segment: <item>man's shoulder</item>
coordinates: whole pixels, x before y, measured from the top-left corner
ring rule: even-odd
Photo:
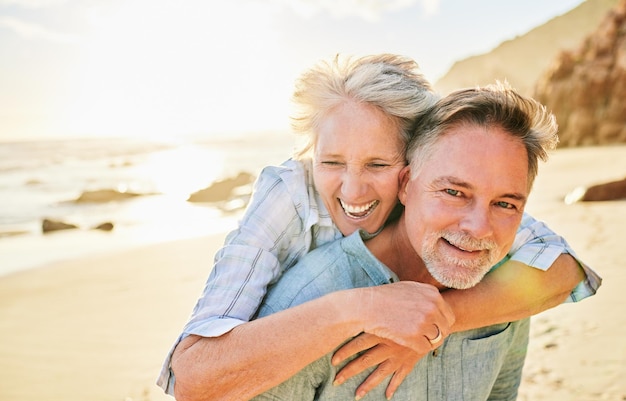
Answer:
[[[304,256],[292,267],[286,270],[279,278],[277,282],[270,286],[260,310],[260,316],[289,308],[310,300],[318,298],[328,293],[347,288],[345,281],[340,279],[341,271],[346,266],[345,255],[337,240],[323,245],[313,250]]]

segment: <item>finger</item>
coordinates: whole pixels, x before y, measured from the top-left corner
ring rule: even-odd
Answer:
[[[389,401],[393,396],[398,388],[407,376],[410,370],[399,370],[394,373],[389,383],[385,392],[385,396]]]
[[[446,302],[440,309],[438,314],[428,323],[424,322],[426,325],[422,327],[422,334],[429,340],[436,338],[440,332],[444,340],[451,332],[452,325],[454,324],[455,318],[454,314],[448,304]]]
[[[385,363],[381,363],[363,382],[356,390],[355,396],[357,400],[362,398],[373,389],[380,384],[389,376],[394,373],[392,369],[391,369],[389,364]]]
[[[334,384],[341,384],[350,378],[360,373],[369,368],[377,365],[386,360],[388,354],[378,347],[374,347],[348,363],[336,373]]]
[[[400,344],[410,349],[417,354],[422,356],[427,354],[433,350],[433,346],[430,342],[426,335],[422,334],[417,337],[412,344]]]
[[[363,333],[356,337],[338,349],[334,354],[331,360],[332,365],[336,366],[337,365],[348,358],[372,347],[379,343],[381,341],[377,337],[367,333]]]
[[[379,365],[373,372],[369,374],[365,380],[357,387],[355,396],[357,400],[364,397],[377,386],[383,382],[387,377],[394,374],[394,369],[393,364],[389,363],[386,361]],[[406,376],[406,373],[402,378],[395,388],[400,385]],[[384,392],[387,394],[387,391]]]
[[[443,337],[443,333],[442,331],[436,323],[433,323],[432,326],[432,334],[425,334],[428,340],[431,341],[436,338],[441,334]]]

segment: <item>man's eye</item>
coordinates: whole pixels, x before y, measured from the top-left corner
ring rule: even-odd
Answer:
[[[501,201],[496,203],[498,206],[507,209],[514,209],[516,208],[515,205],[512,204],[507,202]]]
[[[461,195],[461,192],[457,190],[451,189],[445,189],[445,192],[450,195],[453,196],[457,197]]]

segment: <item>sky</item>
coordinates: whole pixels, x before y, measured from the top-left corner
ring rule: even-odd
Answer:
[[[582,0],[230,0],[0,0],[0,140],[101,136],[172,137],[188,135],[230,135],[288,130],[291,92],[298,75],[320,60],[332,58],[336,54],[361,55],[386,52],[406,55],[416,60],[429,80],[434,83],[458,60],[489,51],[498,45],[576,7]]]

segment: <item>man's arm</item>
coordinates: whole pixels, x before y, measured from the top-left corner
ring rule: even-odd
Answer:
[[[434,323],[447,335],[453,316],[435,287],[415,282],[402,282],[382,286],[339,291],[289,309],[242,324],[223,336],[214,338],[188,337],[179,343],[172,358],[172,367],[175,377],[174,393],[178,401],[233,399],[248,399],[284,381],[313,361],[332,351],[344,341],[362,332],[368,332],[395,341],[423,354],[431,350],[432,346],[422,333],[432,331]]]

